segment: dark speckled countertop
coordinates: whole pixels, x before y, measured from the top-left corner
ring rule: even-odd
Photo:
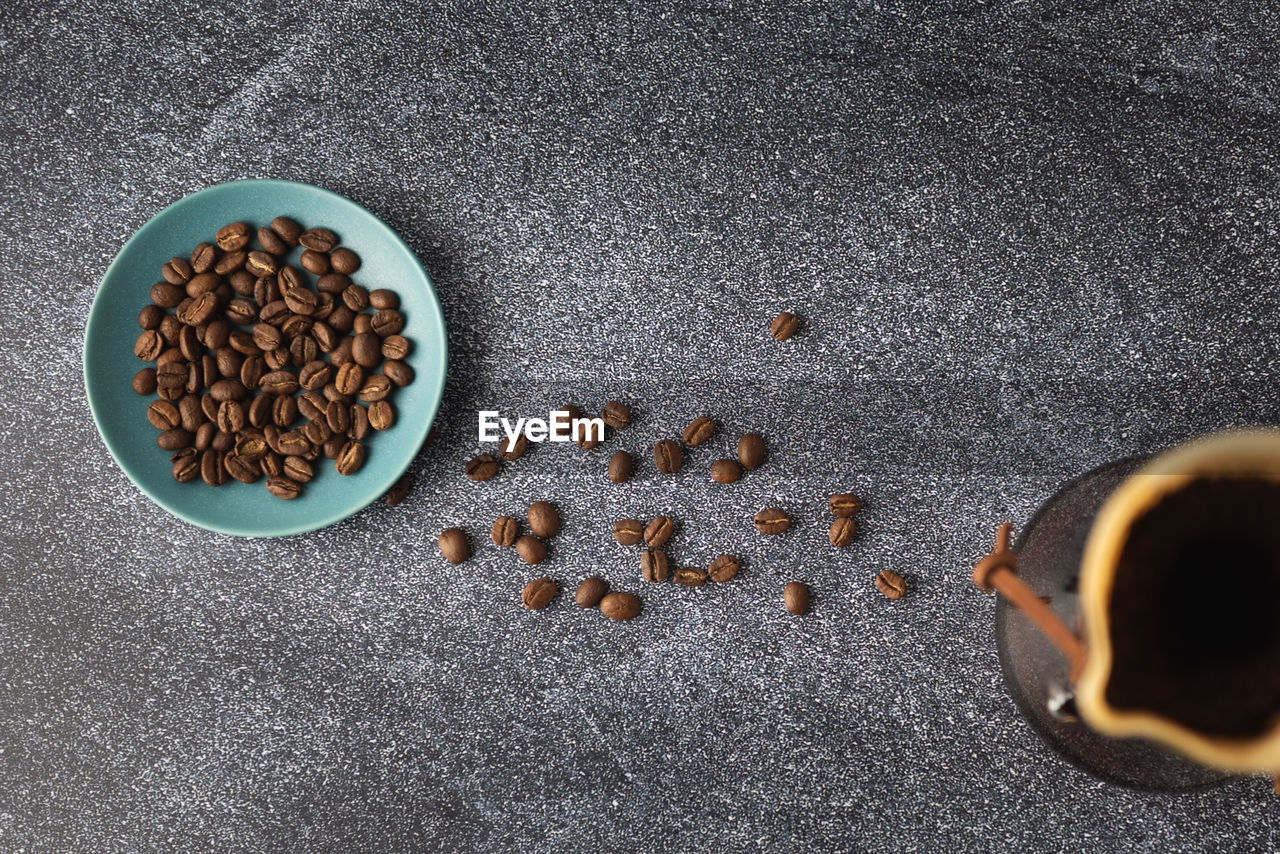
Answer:
[[[1274,8],[1246,3],[1010,3],[650,4],[646,9],[480,3],[431,7],[391,0],[140,4],[14,3],[0,14],[0,277],[6,296],[0,366],[0,850],[4,851],[1262,851],[1280,845],[1280,804],[1258,779],[1180,797],[1128,791],[1088,779],[1047,749],[1018,715],[998,672],[990,600],[966,580],[997,519],[1025,521],[1058,484],[1101,463],[1234,423],[1277,422],[1280,22]],[[274,542],[214,536],[169,517],[130,485],[98,439],[81,390],[81,333],[99,277],[126,238],[163,207],[200,187],[244,177],[288,177],[344,193],[392,224],[435,276],[451,335],[451,370],[436,439],[414,462],[415,490],[401,507],[375,506],[325,531]],[[732,547],[747,566],[731,586],[645,590],[643,618],[621,625],[578,610],[566,594],[535,615],[518,607],[529,569],[485,541],[489,521],[535,497],[556,500],[566,521],[545,569],[568,588],[591,572],[638,591],[635,557],[608,537],[614,517],[666,510],[684,525],[670,549],[678,562],[703,562]],[[481,406],[532,415],[569,400],[591,409],[616,396],[635,404],[636,426],[596,452],[544,445],[487,485],[464,480]],[[647,461],[625,488],[603,481],[605,450],[639,451],[701,412],[717,416],[724,432],[674,481],[659,481]],[[772,461],[735,487],[711,488],[704,468],[747,429],[765,432]],[[825,544],[825,496],[847,488],[866,497],[859,541],[839,553]],[[434,535],[455,523],[470,530],[478,555],[457,567],[439,559]],[[754,535],[749,515],[769,503],[790,509],[797,524],[778,541]],[[781,612],[780,586],[794,577],[812,584],[815,610],[803,620]],[[804,315],[803,334],[780,346],[765,331],[780,308]],[[886,566],[907,576],[911,595],[889,603],[871,585]]]

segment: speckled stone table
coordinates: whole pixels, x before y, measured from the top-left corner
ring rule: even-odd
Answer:
[[[6,292],[0,374],[0,849],[7,851],[1260,851],[1280,845],[1280,804],[1257,779],[1180,797],[1123,790],[1088,779],[1046,748],[1017,714],[998,672],[989,600],[966,580],[997,519],[1025,521],[1060,482],[1113,458],[1147,452],[1224,425],[1280,421],[1276,12],[1254,4],[841,3],[770,7],[655,4],[650,10],[482,3],[428,8],[391,1],[105,3],[12,4],[0,14],[0,278]],[[451,370],[436,438],[413,463],[414,491],[401,507],[375,506],[328,530],[275,542],[228,539],[177,522],[132,488],[95,434],[80,384],[81,333],[98,278],[125,239],[159,209],[200,187],[248,176],[310,181],[352,197],[398,229],[435,277],[450,329]],[[635,426],[595,452],[544,445],[485,485],[463,478],[481,407],[528,415],[571,400],[591,409],[616,396],[636,406]],[[536,615],[518,606],[530,569],[485,541],[490,520],[536,497],[556,500],[566,521],[546,570],[569,588],[591,572],[645,596],[641,619],[615,625],[561,597]],[[746,563],[738,580],[713,589],[641,589],[634,553],[611,542],[612,520],[662,510],[682,521],[671,554],[693,564],[732,548]],[[603,480],[608,450],[641,451],[701,412],[719,418],[723,433],[671,481],[646,464],[621,488]],[[705,468],[747,429],[766,433],[771,462],[731,488],[708,483]],[[825,496],[847,488],[866,497],[858,542],[841,552],[826,545]],[[439,559],[434,535],[456,523],[470,530],[478,554],[457,567]],[[793,512],[793,530],[768,542],[750,529],[750,514],[769,503]],[[780,587],[794,577],[811,583],[815,609],[802,620],[781,611]],[[781,307],[804,316],[802,334],[781,346],[765,330]],[[871,585],[881,567],[904,574],[911,594],[889,603]]]

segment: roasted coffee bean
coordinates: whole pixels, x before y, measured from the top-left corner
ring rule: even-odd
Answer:
[[[381,361],[381,339],[370,331],[356,335],[352,343],[351,353],[355,362],[364,368],[373,368]]]
[[[303,434],[313,446],[321,446],[330,439],[333,434],[328,425],[325,419],[309,421],[303,428]]]
[[[615,540],[622,545],[635,545],[641,542],[645,527],[636,519],[621,519],[614,524],[613,533]]]
[[[188,295],[183,288],[168,282],[158,282],[151,287],[149,294],[150,301],[157,306],[164,308],[176,308]]]
[[[291,372],[284,370],[277,370],[266,374],[261,378],[260,387],[263,391],[277,395],[292,395],[299,389],[297,377]]]
[[[322,276],[330,272],[331,267],[329,258],[327,254],[308,249],[301,254],[300,261],[301,266],[307,271],[318,276]]]
[[[245,269],[255,277],[272,276],[276,274],[278,270],[276,259],[269,252],[255,250],[248,253],[245,265]]]
[[[747,433],[738,441],[737,452],[738,460],[745,469],[754,470],[762,464],[765,454],[765,448],[763,440],[757,433]]]
[[[633,464],[631,455],[625,451],[617,451],[611,456],[607,472],[610,481],[617,484],[627,481],[631,476]]]
[[[654,547],[660,547],[668,541],[674,532],[674,522],[667,516],[655,516],[644,529],[644,539],[647,546]]]
[[[214,384],[210,391],[214,399],[220,403],[226,400],[240,400],[247,396],[246,387],[237,379],[223,379]]]
[[[299,367],[309,362],[318,360],[320,353],[318,346],[312,336],[304,334],[294,338],[289,347],[289,360],[292,365]]]
[[[240,330],[232,330],[229,335],[229,339],[228,344],[231,349],[242,355],[260,355],[261,351],[254,342],[251,335]]]
[[[462,529],[454,527],[445,530],[438,536],[438,545],[442,554],[446,560],[453,564],[459,564],[471,556],[471,549],[465,533]]]
[[[216,422],[217,418],[217,413],[220,403],[213,398],[211,394],[206,394],[200,397],[201,410],[206,420],[212,423]]]
[[[353,314],[352,332],[357,335],[372,332],[372,316],[365,314]]]
[[[669,561],[665,553],[659,548],[647,548],[641,555],[640,560],[641,572],[644,580],[653,583],[660,583],[666,581],[669,575]]]
[[[691,446],[698,446],[704,443],[714,435],[716,427],[714,422],[710,417],[700,416],[692,421],[685,429],[682,437],[685,444]]]
[[[776,508],[769,508],[761,511],[755,515],[753,522],[759,532],[771,535],[781,534],[789,528],[790,519],[784,511]]]
[[[381,309],[373,316],[370,322],[372,331],[382,337],[400,333],[404,326],[403,316],[395,309]]]
[[[314,292],[304,287],[297,287],[289,290],[283,294],[283,300],[288,310],[298,315],[309,316],[314,313],[318,305],[318,297]]]
[[[336,296],[341,295],[352,283],[349,277],[340,273],[329,273],[319,277],[317,281],[317,289],[319,292],[326,293]]]
[[[735,577],[741,567],[740,563],[737,558],[731,555],[720,555],[712,561],[708,568],[708,574],[711,579],[718,583],[726,582]]]
[[[340,339],[336,332],[327,324],[323,322],[315,322],[312,327],[311,333],[317,344],[318,349],[322,352],[327,353],[331,352],[337,345]]]
[[[185,389],[188,394],[197,394],[203,389],[203,377],[201,365],[194,363],[189,363],[188,368],[187,381],[185,385]]]
[[[388,360],[402,361],[406,358],[411,349],[411,345],[407,339],[399,335],[390,335],[381,341],[381,353],[384,358]]]
[[[168,345],[175,345],[182,326],[182,324],[175,315],[166,315],[162,320],[157,330],[164,343]]]
[[[287,217],[275,217],[270,224],[271,230],[289,247],[295,247],[299,245],[299,239],[302,232],[301,226],[293,220]]]
[[[188,483],[200,476],[200,462],[197,456],[189,455],[174,460],[172,466],[172,474],[175,480],[180,483]]]
[[[180,427],[166,430],[157,437],[157,445],[162,449],[168,451],[174,451],[188,446],[192,444],[193,437],[190,432]]]
[[[250,435],[242,433],[235,446],[235,454],[247,463],[256,463],[270,452],[265,439],[257,435]]]
[[[291,362],[291,358],[289,350],[283,346],[263,353],[263,359],[265,368],[269,371],[278,371],[287,368]]]
[[[234,434],[239,432],[245,426],[246,418],[244,408],[238,400],[229,400],[220,404],[217,422],[219,430]]]
[[[496,475],[498,471],[498,461],[490,454],[480,454],[469,460],[464,467],[465,474],[471,481],[487,481]]]
[[[350,363],[339,366],[334,377],[334,386],[339,393],[345,395],[356,395],[362,387],[364,380],[364,374],[361,365]]]
[[[248,408],[247,415],[248,422],[253,426],[260,428],[271,422],[273,399],[270,395],[257,395],[252,400]]]
[[[315,420],[325,416],[329,402],[322,395],[312,391],[304,391],[297,399],[295,417],[298,412],[308,420]]]
[[[257,277],[244,269],[234,271],[227,279],[227,282],[234,293],[247,299],[253,299],[255,295]]]
[[[243,268],[247,260],[248,254],[245,250],[238,250],[236,251],[230,251],[220,257],[215,264],[213,271],[215,274],[226,277]]]
[[[250,230],[244,222],[233,222],[219,229],[216,235],[217,246],[225,251],[234,251],[242,249],[250,242]]]
[[[274,425],[283,430],[290,428],[297,419],[302,403],[289,396],[277,396],[272,399],[271,408],[271,421]]]
[[[349,249],[345,248],[340,248],[332,251],[330,258],[333,269],[344,274],[350,274],[355,272],[360,266],[360,260],[356,253]]]
[[[186,361],[176,360],[160,364],[156,372],[157,387],[169,389],[185,387],[189,371]]]
[[[612,619],[621,621],[633,619],[640,613],[640,599],[633,594],[616,592],[605,595],[600,601],[599,607],[602,614]]]
[[[206,293],[214,293],[222,284],[221,276],[210,272],[196,275],[185,284],[185,296],[193,298],[200,296]]]
[[[526,535],[518,538],[515,543],[515,548],[520,558],[526,563],[532,565],[540,564],[545,560],[547,553],[546,545],[534,536]]]
[[[784,587],[783,596],[785,608],[793,615],[804,615],[810,610],[810,594],[808,586],[798,581],[792,581]]]
[[[235,453],[228,453],[223,459],[223,464],[227,474],[239,482],[248,484],[256,482],[260,475],[258,468]]]
[[[286,456],[297,456],[304,457],[308,455],[312,449],[311,443],[307,439],[303,431],[295,429],[280,433],[275,450]]]
[[[264,352],[272,351],[281,346],[283,342],[283,335],[277,327],[265,322],[259,322],[253,326],[253,339],[256,346]]]
[[[215,358],[207,352],[201,354],[199,365],[199,371],[200,383],[203,388],[208,388],[221,378]]]
[[[269,476],[266,483],[266,488],[269,493],[275,497],[285,500],[291,500],[297,497],[301,492],[301,488],[297,483],[282,476]]]
[[[784,341],[789,339],[796,333],[798,326],[798,318],[793,314],[785,311],[778,314],[773,320],[770,326],[770,333],[772,337],[779,341]]]
[[[291,310],[283,298],[280,298],[263,306],[259,313],[259,318],[262,322],[276,326],[284,323],[292,314]]]
[[[180,349],[175,346],[165,349],[156,360],[157,364],[157,370],[165,365],[173,363],[181,363],[185,361]]]
[[[195,325],[206,322],[211,319],[218,306],[218,297],[212,292],[201,295],[193,299],[184,308],[180,308],[178,312],[178,320],[187,325]]]
[[[161,334],[154,330],[144,330],[137,339],[134,346],[135,356],[144,361],[156,361],[165,345]]]
[[[392,384],[388,377],[382,374],[373,374],[366,377],[358,393],[359,399],[363,402],[370,403],[384,400],[389,395],[392,388]]]
[[[503,547],[512,547],[516,541],[518,533],[518,524],[516,518],[509,516],[501,516],[496,519],[491,529],[491,539],[494,544]]]
[[[348,440],[356,437],[334,434],[329,440],[325,442],[321,450],[325,459],[336,460]]]
[[[268,450],[258,462],[259,467],[263,475],[270,477],[283,477],[283,458],[277,452]]]
[[[234,435],[220,430],[216,430],[211,441],[210,446],[213,450],[220,452],[225,452],[233,449],[234,445]]]
[[[239,377],[243,364],[244,356],[230,347],[226,347],[217,351],[216,358],[218,372],[224,378],[234,378]]]
[[[354,362],[352,351],[352,347],[354,339],[352,336],[345,336],[340,339],[329,355],[331,365],[336,369],[345,364]]]
[[[371,429],[366,408],[360,404],[350,404],[350,425],[347,432],[349,439],[362,440],[367,437]]]
[[[218,432],[218,429],[215,423],[206,421],[198,426],[195,432],[193,443],[196,449],[202,452],[210,448],[214,439]]]
[[[264,306],[282,299],[275,277],[265,276],[255,280],[252,297],[258,305]]]
[[[148,304],[139,312],[138,319],[139,326],[144,330],[154,330],[158,328],[165,315],[164,311],[159,306],[152,304]],[[389,341],[400,336],[393,336],[387,339]]]
[[[618,401],[610,401],[602,407],[601,417],[608,426],[619,430],[627,428],[631,421],[631,411],[627,406]]]
[[[560,520],[557,511],[553,505],[546,501],[536,501],[530,505],[527,516],[529,527],[532,533],[539,537],[546,539],[554,536],[560,531]]]
[[[290,247],[278,234],[269,227],[264,226],[257,229],[257,237],[259,243],[265,251],[273,255],[280,256],[286,255]]]
[[[326,362],[319,360],[314,360],[303,365],[299,372],[298,381],[303,388],[315,391],[321,390],[332,378],[332,370]]]
[[[350,426],[350,406],[336,401],[330,401],[325,405],[324,418],[333,434],[345,434]]]
[[[849,546],[854,539],[856,526],[852,519],[844,517],[837,517],[832,523],[829,529],[829,541],[832,546],[842,548]]]
[[[138,394],[146,396],[154,393],[157,388],[157,373],[156,369],[148,367],[138,371],[134,376],[131,383],[133,391]]]
[[[415,374],[412,368],[404,362],[395,359],[386,361],[382,369],[385,376],[398,387],[404,387],[409,385],[413,381]]]
[[[385,495],[385,502],[390,508],[399,505],[406,498],[410,489],[411,481],[407,474],[401,476],[389,490]]]
[[[593,608],[598,607],[607,590],[607,586],[603,579],[593,576],[582,581],[575,592],[575,602],[582,608]]]
[[[542,577],[530,581],[522,591],[522,602],[527,609],[538,610],[546,607],[557,593],[557,586],[552,580],[546,577]]]
[[[207,349],[215,352],[228,346],[230,333],[230,325],[227,320],[219,318],[209,322],[203,335],[202,342]]]
[[[281,449],[280,438],[287,431],[283,431],[273,423],[263,428],[264,437],[271,451],[281,456],[288,455]]]
[[[678,472],[682,464],[682,455],[679,445],[671,439],[663,439],[654,446],[653,453],[656,468],[663,474],[672,474]]]
[[[186,258],[173,257],[162,267],[162,276],[167,282],[177,285],[183,285],[195,275],[192,266]]]
[[[282,332],[286,338],[294,339],[299,337],[308,336],[314,325],[314,321],[309,317],[301,315],[290,314],[283,322],[280,326]]]
[[[882,570],[875,579],[875,584],[880,593],[890,599],[899,599],[906,593],[906,584],[900,575],[890,570]]]
[[[299,242],[304,248],[318,252],[329,253],[337,244],[337,237],[331,230],[320,227],[313,227],[305,230],[299,236]]]
[[[368,409],[368,418],[370,426],[376,431],[383,431],[391,428],[395,422],[395,414],[392,406],[387,400],[380,400],[372,403]]]
[[[317,305],[316,309],[310,317],[315,322],[326,320],[340,303],[335,304],[334,298],[331,294],[319,293],[317,296]]]
[[[499,446],[500,455],[504,460],[513,461],[518,459],[526,453],[528,446],[528,440],[522,431],[516,437],[514,443],[508,438],[504,438]]]
[[[182,459],[195,459],[198,466],[199,451],[193,447],[187,447],[176,451],[170,454],[170,462],[176,462]]]
[[[838,494],[831,496],[828,503],[829,511],[836,517],[849,518],[855,515],[861,510],[862,502],[858,496],[853,494]]]
[[[259,317],[260,309],[256,302],[247,297],[237,297],[230,301],[225,310],[226,319],[239,326],[251,325]]]
[[[156,429],[164,431],[172,430],[181,424],[181,419],[178,407],[170,402],[162,400],[154,400],[148,406],[146,415],[148,420]]]
[[[297,483],[306,483],[313,479],[314,471],[310,462],[298,456],[287,456],[283,462],[283,470],[284,476]]]
[[[214,246],[206,242],[202,242],[194,248],[189,258],[190,264],[194,273],[201,274],[211,271],[216,263],[219,252]]]
[[[368,292],[364,288],[357,284],[352,284],[343,290],[341,297],[344,304],[350,309],[355,312],[360,312],[369,306],[369,299]]]
[[[712,480],[719,483],[734,483],[740,479],[742,472],[742,467],[737,460],[725,458],[716,461],[712,464],[710,472]]]
[[[369,293],[369,303],[375,310],[392,309],[398,309],[400,304],[399,296],[393,291],[386,289],[377,289]]]
[[[707,580],[707,571],[699,567],[681,567],[674,570],[672,574],[672,579],[677,583],[686,586],[701,586],[705,584]]]
[[[348,440],[342,448],[334,462],[336,471],[341,475],[346,476],[352,475],[361,468],[365,460],[365,448],[359,441]]]

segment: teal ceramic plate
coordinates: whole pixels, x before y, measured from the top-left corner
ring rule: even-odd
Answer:
[[[347,198],[312,186],[279,180],[248,180],[209,187],[172,204],[144,225],[123,247],[102,279],[86,327],[84,354],[85,385],[92,413],[107,448],[130,479],[149,497],[181,519],[210,530],[235,535],[263,537],[288,535],[314,530],[342,520],[379,498],[405,471],[425,439],[441,400],[446,372],[447,341],[442,312],[430,279],[407,245],[379,219]],[[413,383],[392,393],[397,420],[390,430],[372,433],[366,443],[368,460],[358,474],[342,478],[323,457],[315,465],[318,475],[297,499],[285,502],[266,493],[264,481],[249,485],[231,481],[215,489],[198,481],[182,485],[173,480],[168,453],[156,447],[156,432],[144,415],[153,396],[141,397],[131,390],[131,378],[144,364],[132,354],[140,330],[136,319],[164,263],[174,255],[186,257],[199,241],[212,241],[218,228],[232,221],[245,221],[256,228],[277,216],[289,216],[305,226],[321,225],[336,231],[342,244],[356,251],[363,263],[351,279],[369,289],[390,288],[398,294],[412,351],[407,360],[417,374]],[[297,267],[297,249],[288,259]]]

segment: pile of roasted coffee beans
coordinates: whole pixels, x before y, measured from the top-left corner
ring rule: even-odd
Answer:
[[[282,216],[255,230],[239,221],[219,229],[214,243],[199,243],[187,258],[175,257],[166,262],[137,321],[143,330],[133,347],[136,357],[156,365],[140,370],[132,380],[135,393],[158,396],[148,407],[147,418],[160,432],[157,444],[171,455],[173,477],[180,482],[200,480],[217,487],[230,478],[249,484],[265,477],[267,491],[281,499],[294,499],[315,475],[313,464],[323,455],[341,476],[355,474],[366,460],[365,442],[372,432],[390,429],[397,417],[389,399],[394,389],[411,383],[415,373],[404,360],[410,350],[396,293],[383,289],[370,292],[350,278],[362,264],[356,252],[338,245],[338,236],[325,227],[304,228]],[[305,273],[284,262],[289,252],[301,246],[300,267],[315,278],[314,291]],[[388,503],[397,503],[408,489],[401,490],[388,495]]]

